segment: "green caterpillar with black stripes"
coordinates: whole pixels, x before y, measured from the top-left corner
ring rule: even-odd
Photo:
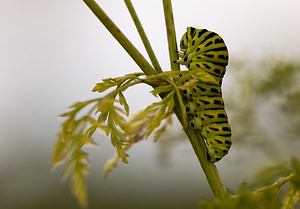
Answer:
[[[228,118],[224,108],[224,102],[222,98],[222,93],[221,89],[222,79],[225,73],[228,62],[228,50],[222,38],[214,32],[203,29],[196,29],[192,27],[188,27],[180,42],[181,52],[178,52],[180,59],[175,62],[186,66],[190,71],[200,72],[211,79],[198,79],[182,91],[187,100],[186,109],[188,114],[194,118],[189,122],[192,128],[200,130],[203,137],[205,138],[208,150],[207,153],[207,159],[211,162],[216,162],[222,159],[229,151],[231,144],[231,128],[228,122]],[[193,78],[189,76],[185,78],[184,82],[187,82]]]

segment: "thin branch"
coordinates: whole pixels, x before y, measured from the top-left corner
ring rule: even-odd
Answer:
[[[132,4],[131,0],[124,0],[125,3],[127,7],[134,22],[140,36],[146,50],[154,68],[159,74],[160,72],[161,74],[162,70],[156,57],[150,43],[142,25],[134,8]]]
[[[216,199],[220,199],[226,196],[227,192],[222,182],[217,169],[214,164],[208,161],[206,155],[207,149],[204,140],[199,131],[196,131],[187,126],[185,129],[185,132],[187,135],[198,159],[206,176],[207,180],[214,195]],[[171,0],[163,0],[165,19],[167,31],[170,58],[171,66],[172,71],[180,71],[179,65],[173,62],[173,61],[178,59],[176,38],[174,22],[172,9]],[[178,100],[174,110],[177,117],[181,123],[184,128],[184,120],[186,120],[181,114],[180,108]]]
[[[257,194],[263,193],[267,191],[274,191],[279,189],[286,183],[290,181],[294,178],[295,178],[296,174],[297,173],[293,172],[291,174],[285,177],[283,177],[279,179],[271,185],[266,186],[262,188],[258,189],[255,191],[253,192]]]
[[[218,171],[215,165],[207,160],[207,158],[205,154],[207,150],[206,145],[201,135],[200,136],[200,132],[193,129],[188,126],[185,130],[184,130],[189,139],[191,144],[204,172],[213,194],[216,199],[221,199],[225,197],[226,197],[227,191],[223,184],[218,172]],[[177,117],[183,126],[184,124],[182,121],[181,113],[178,105],[177,104],[174,110],[174,111]]]
[[[107,15],[94,0],[83,0],[85,3],[91,10],[107,29],[115,38],[127,52],[137,64],[146,75],[149,75],[158,74],[142,55],[135,47],[126,37],[120,30]]]
[[[177,46],[175,29],[173,15],[171,0],[163,0],[164,13],[165,17],[166,29],[167,32],[168,46],[170,58],[171,71],[180,71],[180,67],[178,63],[174,63],[174,61],[178,59],[177,50]]]

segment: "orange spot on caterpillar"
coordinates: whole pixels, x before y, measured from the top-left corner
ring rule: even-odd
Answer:
[[[194,92],[198,91],[200,89],[196,86],[195,86],[192,88]]]
[[[205,120],[207,117],[203,115],[201,117],[202,120]]]
[[[210,129],[208,128],[205,130],[209,133],[213,130]]]

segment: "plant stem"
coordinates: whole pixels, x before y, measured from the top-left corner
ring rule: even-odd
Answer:
[[[293,172],[291,174],[285,177],[282,177],[276,181],[276,182],[271,185],[266,186],[262,188],[258,189],[255,191],[253,192],[256,194],[265,193],[263,192],[279,189],[283,186],[282,185],[290,181],[294,178],[295,178],[296,174],[297,173]]]
[[[158,74],[142,55],[135,47],[126,37],[120,30],[106,14],[94,0],[83,0],[85,3],[96,16],[121,45],[127,52],[137,64],[146,75],[149,75]]]
[[[125,3],[134,22],[140,36],[146,50],[154,68],[159,74],[160,72],[161,74],[162,70],[160,66],[152,48],[146,34],[142,25],[132,4],[131,0],[124,0]]]
[[[205,154],[207,150],[206,145],[199,131],[192,129],[189,126],[184,130],[189,139],[189,140],[200,163],[204,173],[206,176],[208,182],[213,194],[216,199],[221,199],[226,196],[227,192],[227,191],[222,182],[217,169],[215,165],[207,160],[206,156]],[[175,114],[183,126],[184,125],[183,120],[184,120],[181,116],[181,112],[177,105],[174,110]]]
[[[182,117],[180,109],[178,102],[175,107],[174,111],[177,117],[181,123],[183,127],[185,127],[185,132],[188,137],[198,159],[206,176],[207,180],[215,198],[220,199],[226,196],[227,192],[222,182],[216,167],[213,163],[209,162],[206,157],[206,153],[207,149],[204,140],[199,131],[196,131],[188,126],[186,127],[184,126],[184,122],[185,118]],[[167,31],[170,58],[171,66],[172,71],[176,71],[180,70],[179,65],[173,62],[173,61],[178,59],[177,50],[177,46],[176,39],[174,22],[172,9],[171,0],[163,0],[165,19]]]
[[[174,23],[172,7],[171,0],[163,0],[164,13],[165,17],[166,29],[167,32],[168,46],[170,58],[171,71],[180,71],[180,67],[178,63],[174,63],[174,61],[178,59],[177,50],[176,36]]]

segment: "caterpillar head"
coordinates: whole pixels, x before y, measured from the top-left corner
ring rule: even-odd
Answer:
[[[182,51],[185,51],[188,47],[188,42],[191,40],[194,33],[196,29],[192,27],[188,27],[187,30],[187,32],[185,32],[181,39],[180,43],[180,47]]]
[[[186,50],[188,46],[186,45],[188,44],[187,33],[185,33],[182,37],[180,41],[180,48],[183,52],[184,51]]]

